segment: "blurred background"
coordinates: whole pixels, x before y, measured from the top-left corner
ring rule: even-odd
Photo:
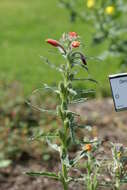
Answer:
[[[111,36],[107,36],[104,40],[101,35],[102,42],[98,43],[93,43],[93,38],[95,34],[100,34],[92,22],[95,22],[93,18],[94,14],[92,8],[89,13],[85,10],[90,8],[85,0],[73,0],[69,1],[49,0],[0,0],[0,184],[1,182],[0,190],[22,190],[27,189],[35,190],[44,189],[53,190],[52,187],[60,189],[59,184],[58,185],[53,182],[49,184],[47,180],[38,179],[38,180],[23,175],[21,174],[29,168],[35,170],[48,169],[53,170],[57,170],[58,160],[58,156],[51,151],[40,138],[35,142],[32,136],[39,134],[43,131],[54,130],[60,125],[60,121],[54,116],[42,113],[36,109],[44,107],[54,109],[57,103],[56,98],[52,94],[43,92],[41,89],[44,83],[51,85],[56,85],[61,76],[56,71],[49,68],[40,57],[45,56],[58,66],[63,61],[60,56],[56,56],[56,52],[51,52],[50,48],[45,41],[48,37],[58,40],[64,32],[75,31],[81,36],[81,40],[83,44],[82,50],[88,59],[87,59],[90,75],[99,82],[98,84],[82,83],[77,83],[75,86],[83,88],[94,88],[96,91],[91,100],[82,106],[78,105],[75,109],[82,114],[81,122],[89,125],[93,125],[94,129],[91,135],[94,136],[101,135],[101,137],[108,137],[114,140],[118,140],[126,143],[126,127],[127,121],[125,113],[116,114],[114,110],[109,84],[108,75],[121,72],[123,68],[120,67],[121,57],[117,54],[124,51],[119,48],[114,56],[106,56],[105,52],[109,47]],[[112,18],[108,18],[107,23],[110,19],[118,23],[122,23],[126,18],[126,11],[120,18],[120,11],[124,12],[123,6],[121,10],[117,10],[118,14]],[[123,32],[118,40],[122,39],[126,48],[126,42],[123,38]],[[85,19],[89,14],[93,16],[85,20]],[[80,72],[80,76],[84,77],[84,72]],[[126,2],[120,1],[126,7]],[[124,38],[126,39],[126,31],[124,31]],[[100,14],[104,13],[102,8]],[[79,131],[79,136],[82,134]],[[113,35],[114,30],[111,31]],[[72,18],[74,15],[74,21]]]
[[[22,85],[25,95],[29,94],[35,89],[41,86],[42,82],[52,83],[57,81],[60,76],[53,71],[48,70],[50,77],[46,74],[48,67],[44,65],[40,57],[42,55],[47,56],[52,59],[56,63],[60,63],[61,60],[58,60],[55,56],[48,53],[48,47],[45,42],[45,38],[49,38],[60,39],[62,32],[76,31],[81,37],[84,44],[84,52],[89,56],[97,56],[103,51],[103,47],[107,45],[106,44],[95,46],[90,47],[92,42],[91,41],[94,30],[93,26],[88,22],[84,22],[77,17],[76,22],[70,22],[69,11],[61,6],[58,0],[49,1],[51,0],[44,1],[38,0],[36,2],[33,0],[21,0],[23,1],[15,0],[1,0],[0,3],[0,44],[0,77],[1,81],[6,81],[7,83],[11,83],[14,81],[18,81]],[[109,89],[108,76],[109,74],[117,72],[118,68],[117,60],[112,60],[111,59],[104,61],[90,60],[89,65],[90,72],[92,76],[98,80],[100,84],[97,88],[98,92],[102,90],[105,85],[105,93],[109,94]],[[85,1],[81,1],[80,6],[85,9]],[[98,72],[98,67],[99,69],[99,75]]]

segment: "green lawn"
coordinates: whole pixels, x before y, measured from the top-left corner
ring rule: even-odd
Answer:
[[[51,70],[40,60],[40,55],[47,56],[59,65],[62,60],[60,58],[58,59],[55,54],[49,54],[48,52],[49,46],[45,43],[45,39],[49,37],[59,39],[59,38],[63,32],[74,31],[78,32],[82,39],[85,45],[84,52],[90,56],[95,56],[104,48],[100,46],[91,48],[90,44],[91,34],[92,28],[91,28],[79,21],[74,24],[69,22],[69,16],[67,11],[59,7],[56,0],[0,0],[0,80],[5,80],[11,82],[17,80],[23,85],[24,91],[26,95],[32,93],[33,90],[41,86],[44,81],[50,84],[55,82],[59,77],[59,75],[55,73],[56,72]],[[91,75],[99,81],[99,85],[97,87],[97,93],[103,90],[106,91],[109,89],[108,74],[116,73],[118,69],[118,64],[114,61],[110,59],[105,62],[99,62],[92,60],[89,62],[89,66]],[[81,73],[82,77],[85,73]]]

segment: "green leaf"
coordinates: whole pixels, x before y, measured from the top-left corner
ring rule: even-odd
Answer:
[[[56,67],[56,65],[52,63],[48,60],[49,59],[43,56],[40,56],[40,57],[44,62],[46,65],[50,66],[50,68],[54,69],[60,72],[63,72],[62,68]]]
[[[86,99],[88,98],[79,98],[81,99],[76,99],[70,102],[70,104],[73,104],[82,103],[88,100]]]
[[[68,91],[73,95],[77,95],[77,92],[74,90],[69,88]]]
[[[98,83],[95,79],[89,78],[74,78],[73,81],[90,81],[96,83]]]
[[[67,110],[66,113],[69,114],[77,116],[81,116],[75,112],[73,112],[69,110]]]
[[[123,179],[122,178],[120,182],[123,183],[127,183],[127,177],[126,175]]]
[[[86,151],[83,150],[83,151],[78,152],[77,156],[72,160],[71,159],[70,163],[71,161],[73,166],[76,164],[78,164],[76,163],[86,155]]]
[[[60,147],[56,144],[53,144],[49,139],[48,137],[47,140],[46,140],[49,146],[53,149],[59,152],[61,152],[61,151]]]
[[[48,177],[54,179],[59,180],[59,178],[55,173],[49,172],[26,172],[27,175],[32,176],[38,177],[39,176],[43,176]]]
[[[57,90],[57,88],[51,87],[46,84],[44,84],[44,88],[48,90],[53,91],[55,93],[60,94],[60,92],[61,91]]]
[[[92,127],[87,125],[77,125],[77,128],[86,129],[89,131],[92,131]]]
[[[40,133],[42,134],[38,134],[30,138],[29,141],[37,140],[43,138],[52,138],[56,137],[54,138],[58,137],[58,134],[56,133]]]
[[[49,110],[37,107],[38,106],[33,105],[28,101],[25,102],[32,107],[34,109],[41,112],[46,112],[51,114],[56,115],[56,110]]]

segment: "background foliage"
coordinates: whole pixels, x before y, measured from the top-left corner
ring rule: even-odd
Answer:
[[[56,60],[55,56],[47,53],[45,44],[45,40],[49,35],[53,38],[58,39],[62,32],[75,31],[82,36],[82,40],[84,44],[84,51],[87,55],[92,56],[98,55],[98,52],[103,52],[103,48],[107,46],[106,42],[102,45],[97,46],[93,46],[93,49],[89,48],[92,42],[91,37],[91,33],[94,33],[93,28],[89,23],[84,23],[79,19],[77,19],[76,23],[69,23],[69,13],[66,9],[61,9],[59,4],[57,0],[49,0],[45,1],[37,0],[36,1],[32,0],[11,0],[1,0],[0,3],[0,24],[1,22],[0,31],[0,79],[8,81],[10,83],[13,81],[18,80],[23,86],[26,96],[30,93],[35,89],[41,86],[42,82],[46,82],[49,84],[53,83],[52,78],[54,78],[54,82],[58,80],[60,77],[55,71],[51,71],[43,62],[40,58],[40,55],[46,55],[50,58],[57,64],[62,61],[60,58]],[[112,73],[117,73],[119,64],[118,58],[114,58],[112,59],[108,59],[105,61],[89,60],[89,66],[91,75],[99,81],[99,85],[97,85],[97,94],[109,95],[109,90],[108,75]],[[85,1],[81,1],[81,7],[85,9],[86,4]],[[98,67],[99,69],[99,75],[98,72]],[[80,74],[83,76],[83,73]]]

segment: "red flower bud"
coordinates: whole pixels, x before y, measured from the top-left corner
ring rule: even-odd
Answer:
[[[72,45],[73,48],[76,48],[80,46],[80,42],[78,41],[73,41],[71,45]]]
[[[55,47],[59,48],[59,49],[62,53],[66,54],[66,50],[64,48],[58,41],[51,39],[47,39],[46,42]]]
[[[55,40],[51,39],[47,39],[46,42],[53,46],[58,47],[60,47],[61,46],[59,42]]]
[[[75,32],[69,32],[69,37],[72,38],[77,38],[78,36],[79,35]]]

